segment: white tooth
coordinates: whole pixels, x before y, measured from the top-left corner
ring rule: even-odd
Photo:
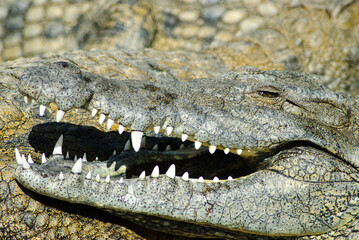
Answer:
[[[180,150],[184,150],[185,149],[185,145],[183,144],[181,144],[179,148]]]
[[[181,135],[181,139],[183,143],[184,142],[188,139],[188,135],[184,133]]]
[[[155,126],[154,129],[155,134],[159,134],[160,128],[160,126]]]
[[[72,172],[75,173],[81,173],[82,169],[82,158],[79,158],[75,163],[72,169]]]
[[[91,114],[93,118],[97,113],[99,111],[95,108],[92,109],[92,113]]]
[[[158,144],[155,144],[152,149],[154,151],[158,151]]]
[[[143,150],[146,146],[146,137],[143,137],[141,140],[141,148],[143,148]]]
[[[164,150],[167,151],[171,151],[172,150],[170,145],[167,145],[166,149]]]
[[[117,171],[119,174],[126,173],[127,168],[126,165],[121,165],[119,169]]]
[[[210,145],[209,147],[209,151],[212,155],[216,150],[216,146],[212,145]]]
[[[199,141],[195,141],[195,149],[197,150],[201,147],[202,143]]]
[[[110,119],[108,119],[107,124],[107,128],[108,130],[111,129],[112,126],[114,122],[114,120]]]
[[[168,136],[172,133],[173,129],[173,127],[169,126],[168,127],[167,125],[166,132]]]
[[[97,182],[100,182],[100,176],[101,175],[97,174],[95,179],[96,179]]]
[[[153,170],[151,174],[151,177],[155,178],[159,177],[159,169],[158,165],[156,165]]]
[[[110,166],[110,167],[107,168],[111,171],[116,171],[114,170],[116,165],[116,164],[115,160]]]
[[[131,148],[131,144],[130,140],[128,140],[125,145],[123,151],[129,151]]]
[[[23,158],[22,165],[24,169],[30,169],[30,165],[29,164],[26,160],[26,158]]]
[[[53,155],[58,154],[62,154],[63,137],[63,135],[61,135],[56,143],[53,151]]]
[[[224,151],[225,154],[228,154],[230,152],[230,148],[225,148]]]
[[[32,159],[31,155],[29,153],[28,158],[28,163],[34,163],[34,161]]]
[[[42,164],[47,162],[46,156],[44,152],[42,155],[42,158],[41,162]]]
[[[174,178],[176,173],[176,169],[175,164],[172,164],[168,169],[166,173],[167,176],[171,178]]]
[[[98,156],[97,158],[96,156],[95,161],[99,161]]]
[[[186,172],[182,175],[182,179],[185,181],[188,181],[189,179],[189,174],[190,173]]]
[[[64,177],[63,172],[60,172],[59,176],[59,180],[64,180]]]
[[[103,113],[101,113],[99,119],[99,123],[101,126],[104,122],[106,118],[106,114],[105,116]]]
[[[198,182],[204,182],[204,179],[201,175],[198,179]]]
[[[109,183],[110,181],[110,175],[107,175],[107,176],[105,180],[106,183]]]
[[[143,132],[139,131],[132,131],[131,134],[131,140],[133,149],[137,152],[139,151],[141,145],[141,141],[143,134]]]
[[[24,102],[27,104],[29,104],[29,97],[28,96],[24,96]]]
[[[124,126],[120,124],[118,128],[119,135],[120,134],[122,134],[124,132],[125,128]]]
[[[83,159],[82,157],[83,160],[82,161],[86,162],[87,160],[87,156],[85,152],[83,155]]]
[[[113,156],[117,155],[117,151],[115,150],[114,149]]]
[[[74,161],[75,163],[78,159],[76,154],[74,157]]]
[[[69,152],[67,150],[66,157],[64,158],[69,159],[70,157]]]
[[[214,177],[213,180],[213,182],[217,182],[215,183],[219,182],[219,178],[218,177]]]
[[[92,173],[90,170],[85,177],[86,179],[90,180],[92,177]]]
[[[233,179],[230,175],[228,178],[228,181],[232,181]]]
[[[121,177],[119,181],[119,184],[122,184],[123,182],[123,177]]]
[[[15,149],[15,153],[17,164],[22,164],[22,158],[20,153],[18,149],[16,147]]]
[[[143,171],[138,178],[140,180],[144,180],[146,175],[145,176],[145,171]]]
[[[241,155],[243,151],[242,149],[237,149],[236,151],[238,155]]]
[[[56,122],[60,122],[61,120],[64,116],[65,112],[61,110],[58,110],[56,114]]]
[[[46,106],[42,105],[40,105],[40,112],[39,110],[40,116],[44,116],[46,110]]]
[[[21,155],[22,160],[21,163],[24,161],[26,161],[26,158],[24,154]]]

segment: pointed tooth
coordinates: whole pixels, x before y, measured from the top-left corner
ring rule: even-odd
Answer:
[[[30,169],[30,165],[29,164],[26,160],[26,158],[23,158],[22,165],[24,170],[25,169]]]
[[[70,157],[69,152],[67,151],[65,159],[69,159]]]
[[[168,169],[166,173],[167,176],[171,178],[174,178],[176,173],[176,169],[175,164],[172,164]]]
[[[228,154],[230,152],[230,148],[225,148],[224,151],[225,154]]]
[[[117,151],[115,149],[113,152],[113,156],[117,155]]]
[[[218,181],[219,183],[219,179],[216,175],[213,179],[213,182],[217,183]]]
[[[85,178],[89,180],[92,178],[92,172],[90,171],[86,174]]]
[[[123,177],[121,177],[119,181],[119,184],[122,184],[123,182]]]
[[[101,126],[104,122],[106,118],[106,115],[102,113],[101,112],[99,119],[99,123]]]
[[[158,126],[155,126],[154,129],[155,134],[159,134],[160,128],[162,127]]]
[[[24,102],[27,104],[29,104],[29,97],[28,96],[24,96]]]
[[[91,114],[93,118],[97,113],[99,111],[95,108],[92,109],[92,113]]]
[[[212,145],[210,145],[209,147],[209,151],[212,155],[216,150],[216,146]]]
[[[240,155],[242,154],[243,150],[241,149],[236,149],[237,154]]]
[[[47,162],[46,156],[44,152],[42,155],[41,163],[43,164]]]
[[[100,176],[101,175],[97,174],[95,179],[96,179],[97,182],[100,182]]]
[[[29,153],[28,158],[28,163],[34,163],[34,161],[32,159],[31,155]]]
[[[24,161],[26,161],[26,158],[24,154],[21,155],[22,160],[21,163]]]
[[[181,135],[181,139],[183,143],[184,142],[188,139],[188,135],[184,133]]]
[[[95,161],[99,161],[99,158],[97,157],[96,156]]]
[[[75,155],[74,157],[74,161],[75,163],[78,159],[77,155]]]
[[[71,173],[81,173],[82,169],[82,158],[79,158],[75,163],[71,171],[73,172]]]
[[[115,171],[116,164],[115,160],[108,168],[110,171]]]
[[[46,110],[46,106],[42,105],[40,105],[40,109],[39,112],[40,116],[44,116]]]
[[[107,124],[107,130],[111,129],[112,126],[114,122],[114,120],[110,119],[108,119]]]
[[[64,180],[64,177],[63,172],[60,172],[59,176],[59,180]]]
[[[188,181],[189,179],[189,173],[187,172],[185,172],[182,176],[181,178],[185,181]]]
[[[61,110],[58,110],[56,114],[56,122],[60,122],[61,120],[64,116],[65,112]]]
[[[171,151],[172,150],[170,145],[167,145],[166,149],[164,150],[167,151]]]
[[[166,132],[168,136],[172,133],[173,129],[173,127],[169,126],[168,127],[167,125]]]
[[[142,137],[141,142],[141,147],[143,150],[146,146],[146,137],[144,137],[146,136]]]
[[[160,174],[158,165],[156,165],[153,170],[151,174],[151,177],[155,178],[159,177],[159,172]]]
[[[185,145],[183,144],[181,144],[179,148],[180,150],[184,150],[185,149]]]
[[[143,134],[143,132],[139,131],[132,131],[131,134],[131,140],[133,149],[137,152],[139,151],[141,145],[141,141]]]
[[[154,151],[158,151],[158,144],[155,144],[152,149]]]
[[[87,156],[85,152],[83,155],[82,161],[86,162],[87,160]]]
[[[123,151],[129,151],[131,148],[131,144],[130,140],[128,140],[125,145]]]
[[[202,143],[199,141],[195,141],[195,149],[197,150],[201,147]]]
[[[18,149],[16,147],[15,149],[15,153],[17,164],[22,164],[22,158],[20,153]]]
[[[120,135],[124,132],[125,128],[124,126],[120,124],[118,128],[118,131]]]
[[[145,171],[143,171],[138,178],[140,180],[144,180],[146,175],[145,176]]]
[[[105,180],[106,183],[109,183],[110,181],[110,175],[107,175],[107,176]]]
[[[53,151],[53,155],[57,154],[61,154],[62,155],[63,138],[63,135],[61,135],[56,143]]]
[[[204,179],[201,175],[198,179],[198,182],[204,182]]]
[[[117,171],[119,174],[126,173],[127,167],[126,165],[121,165],[119,169]]]
[[[233,181],[233,179],[230,175],[228,178],[228,181]]]

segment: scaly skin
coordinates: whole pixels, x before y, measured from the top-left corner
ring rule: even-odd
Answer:
[[[92,54],[79,54],[75,57],[48,57],[48,59],[11,62],[2,66],[1,76],[1,136],[4,140],[2,148],[1,174],[2,184],[6,183],[2,190],[1,234],[10,238],[41,237],[52,232],[50,236],[78,238],[86,234],[89,238],[109,233],[106,229],[111,228],[112,238],[123,236],[121,230],[101,221],[93,221],[77,215],[60,211],[29,199],[16,185],[13,178],[14,160],[13,147],[19,147],[22,153],[33,153],[33,148],[27,140],[32,126],[44,122],[38,118],[37,110],[25,106],[16,90],[16,80],[13,76],[19,77],[26,66],[37,66],[44,62],[70,59],[89,70],[110,78],[121,76],[123,80],[129,77],[137,79],[154,79],[165,76],[164,72],[168,72],[180,80],[201,77],[213,78],[247,64],[265,69],[273,69],[303,70],[326,76],[321,81],[332,89],[350,91],[354,96],[358,94],[358,77],[356,52],[358,48],[358,3],[349,1],[326,5],[327,9],[322,8],[323,4],[313,4],[307,1],[294,8],[282,3],[275,3],[279,10],[272,16],[260,13],[258,5],[250,5],[250,1],[225,4],[223,14],[211,25],[204,24],[200,13],[211,8],[194,3],[171,2],[171,8],[162,3],[140,3],[134,6],[115,3],[118,7],[111,14],[104,8],[92,7],[91,1],[76,1],[75,8],[68,5],[71,1],[39,1],[24,8],[16,9],[19,4],[14,4],[11,12],[8,4],[15,1],[2,1],[0,5],[3,26],[1,30],[1,52],[3,60],[40,54],[44,52],[96,47],[105,49],[114,44],[136,49],[147,47],[169,50],[177,49],[192,50],[206,49],[199,53],[178,53],[176,57],[171,54],[159,53],[151,51],[137,52],[132,55],[122,54],[116,60],[102,56],[102,61],[92,62],[86,58]],[[105,19],[101,16],[120,16],[124,13],[118,22],[128,24],[132,32],[124,31],[99,40],[95,34],[84,42],[82,36],[86,35],[94,20]],[[317,238],[354,237],[357,230],[357,220],[355,219],[338,230],[322,235]],[[81,119],[72,111],[65,116],[65,120],[77,124],[98,125],[90,119]],[[145,55],[145,62],[154,62],[162,54],[159,66],[165,66],[160,74],[153,68],[137,60]],[[245,14],[236,21],[225,18],[229,11],[243,9]],[[243,31],[245,20],[262,23],[261,27]],[[145,26],[147,39],[140,35],[133,37],[133,33],[138,32],[139,26]],[[89,16],[97,16],[93,19],[79,22],[79,16],[84,12]],[[37,9],[43,9],[44,14],[27,14]],[[12,25],[8,24],[11,17],[20,25]],[[94,12],[99,10],[99,15],[87,14],[89,9]],[[59,24],[69,24],[60,27],[61,31],[54,31]],[[58,224],[48,225],[50,219]],[[188,20],[188,15],[192,11],[192,20]],[[40,32],[36,31],[36,25],[40,25]],[[233,40],[233,36],[239,32],[237,39]],[[135,23],[131,23],[128,19],[135,19]],[[131,13],[140,18],[132,18]],[[106,27],[111,29],[113,22]],[[62,11],[56,11],[59,5]],[[90,63],[83,64],[84,59]],[[123,238],[131,238],[128,234]],[[67,21],[57,21],[61,18]],[[108,36],[102,32],[101,36]]]

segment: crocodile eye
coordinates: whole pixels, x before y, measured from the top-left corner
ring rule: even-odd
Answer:
[[[261,90],[257,91],[258,94],[263,97],[270,98],[275,98],[279,97],[279,93],[278,92],[264,91],[259,91]]]

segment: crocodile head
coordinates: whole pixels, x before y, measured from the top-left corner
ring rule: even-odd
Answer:
[[[94,116],[99,115],[101,125],[107,117],[107,128],[118,127],[120,134],[125,130],[130,133],[133,151],[127,151],[131,147],[125,145],[121,154],[110,157],[109,161],[71,161],[62,154],[62,142],[66,140],[66,136],[60,138],[51,156],[40,165],[29,162],[17,151],[16,157],[19,164],[15,174],[19,183],[35,192],[66,201],[90,205],[135,221],[140,224],[173,233],[194,236],[238,237],[244,235],[294,236],[320,234],[339,228],[351,220],[359,211],[359,199],[358,170],[359,164],[358,113],[358,103],[352,98],[343,94],[333,93],[316,84],[316,76],[290,72],[268,71],[247,67],[214,79],[197,79],[190,81],[136,80],[118,81],[87,72],[68,62],[58,62],[28,69],[20,78],[19,91],[28,99],[35,99],[40,105],[40,115],[44,114],[46,107],[56,104],[57,108],[56,121],[60,121],[66,112],[72,108],[85,108]],[[156,137],[150,139],[150,148],[141,149],[142,138],[145,134],[152,136],[178,138],[186,142],[185,146],[173,151],[157,151]],[[208,161],[215,161],[219,169],[212,169]],[[144,170],[150,167],[151,174],[147,176]],[[191,170],[193,165],[198,171],[192,175]],[[240,168],[250,169],[243,172]]]

